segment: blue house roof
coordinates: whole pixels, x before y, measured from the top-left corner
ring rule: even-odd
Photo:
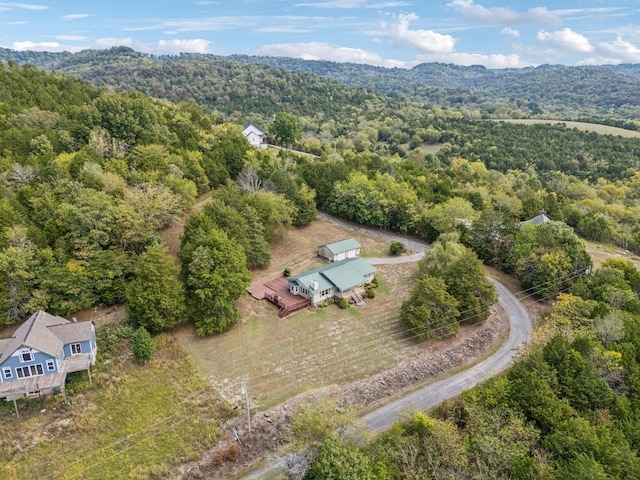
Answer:
[[[17,350],[21,348],[32,348],[53,357],[59,357],[64,345],[72,342],[90,340],[92,333],[92,321],[72,322],[61,317],[52,315],[43,311],[37,311],[16,330],[11,338],[0,339],[0,365]]]

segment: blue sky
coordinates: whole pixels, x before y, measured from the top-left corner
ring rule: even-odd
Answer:
[[[492,68],[520,67],[548,63],[570,65],[640,63],[640,0],[505,1],[493,0],[448,0],[440,1],[380,0],[256,0],[213,1],[113,0],[106,1],[68,0],[45,0],[37,3],[0,2],[0,46],[20,50],[77,51],[88,48],[107,48],[118,45],[125,45],[142,52],[157,54],[176,54],[182,52],[284,56],[409,68],[419,63],[436,61],[466,65],[479,64]]]

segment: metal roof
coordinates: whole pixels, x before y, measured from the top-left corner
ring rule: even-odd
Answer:
[[[352,258],[329,264],[307,271],[295,276],[289,277],[289,282],[298,284],[310,290],[315,291],[311,287],[313,280],[318,281],[318,286],[317,290],[324,290],[334,287],[344,291],[366,282],[365,276],[376,271],[374,267],[365,260],[361,258]]]
[[[350,238],[326,244],[321,247],[327,248],[332,254],[336,254],[360,248],[361,246],[354,238]]]

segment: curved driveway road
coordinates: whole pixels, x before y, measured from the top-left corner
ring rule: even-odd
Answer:
[[[407,410],[427,410],[445,400],[454,397],[506,369],[529,342],[532,329],[529,314],[521,302],[501,283],[491,278],[498,291],[498,300],[508,316],[510,324],[510,332],[507,341],[492,355],[476,365],[445,379],[435,382],[375,410],[362,417],[368,431],[378,432],[388,429],[398,420],[401,413]],[[391,264],[417,261],[422,257],[427,246],[419,242],[378,230],[373,233],[388,239],[401,241],[417,252],[410,256],[386,258],[366,258],[371,264]],[[281,471],[279,465],[271,463],[244,478],[254,479],[263,478]],[[346,222],[322,213],[323,220],[346,226]],[[371,236],[372,230],[365,227],[358,227],[348,224],[349,228],[359,230]]]
[[[491,279],[497,288],[499,295],[499,302],[506,312],[510,322],[510,331],[508,339],[493,355],[476,365],[453,376],[426,386],[395,401],[371,412],[362,418],[368,430],[373,431],[380,431],[389,428],[398,418],[398,414],[408,409],[426,410],[449,398],[455,397],[464,391],[506,369],[529,340],[531,332],[531,323],[528,313],[520,301],[500,283],[494,279]]]
[[[498,290],[500,304],[506,311],[510,324],[510,332],[507,341],[490,357],[468,369],[460,372],[448,378],[435,382],[375,410],[362,417],[368,431],[380,432],[389,428],[398,420],[401,413],[408,410],[427,410],[445,400],[453,397],[506,369],[527,344],[530,338],[532,328],[529,315],[522,303],[503,285],[495,279],[491,279]],[[282,465],[277,462],[271,462],[244,478],[248,479],[285,478],[277,475],[283,474]]]

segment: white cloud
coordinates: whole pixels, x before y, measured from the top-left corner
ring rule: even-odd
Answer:
[[[308,33],[312,31],[308,29],[299,28],[291,26],[266,26],[262,27],[256,29],[256,31],[264,33]]]
[[[421,55],[416,58],[421,62],[433,62],[450,63],[467,66],[476,65],[482,65],[488,68],[496,69],[501,68],[519,68],[532,65],[529,63],[523,62],[518,54],[503,55],[505,54],[493,54],[457,53],[450,53],[446,54],[435,54]]]
[[[127,46],[133,48],[137,45],[140,46],[130,37],[106,37],[97,39],[93,43],[93,48],[98,49],[107,49],[116,46]]]
[[[521,36],[519,30],[514,29],[510,27],[506,27],[502,29],[500,33],[502,35],[507,35],[517,37]]]
[[[403,68],[407,67],[406,63],[398,60],[388,59],[383,58],[377,53],[360,49],[336,46],[321,42],[312,42],[310,43],[272,44],[263,46],[259,49],[258,53],[264,55],[293,57],[308,60],[323,60],[346,63],[347,62],[353,63],[374,65],[386,67],[399,67]]]
[[[208,53],[211,42],[203,39],[174,39],[170,40],[159,40],[154,52],[161,54],[197,53]]]
[[[48,6],[42,5],[27,4],[17,3],[12,3],[0,2],[0,7],[6,7],[6,9],[11,9],[15,8],[29,10],[45,10],[49,8]]]
[[[608,63],[640,63],[640,48],[634,44],[625,40],[621,37],[617,37],[615,41],[609,42],[605,42],[598,44],[598,52],[618,60]]]
[[[473,0],[453,0],[447,6],[451,7],[464,16],[466,20],[479,23],[491,25],[511,25],[534,24],[549,24],[553,25],[560,24],[561,20],[560,16],[550,11],[545,7],[538,7],[532,8],[524,12],[518,12],[510,8],[504,7],[492,7],[488,8],[478,4],[475,4]]]
[[[399,15],[395,23],[382,22],[382,29],[386,35],[396,39],[401,40],[422,51],[426,52],[445,53],[453,50],[455,43],[455,39],[451,36],[438,33],[431,30],[425,30],[421,29],[415,30],[410,30],[410,23],[420,18],[415,14],[411,13],[409,14],[403,14]]]
[[[61,17],[62,20],[69,21],[77,20],[86,18],[90,16],[90,14],[68,14],[70,15],[65,15]]]
[[[590,43],[588,39],[582,35],[568,28],[567,28],[553,32],[547,32],[543,30],[539,31],[536,37],[537,41],[568,52],[587,53],[593,52],[595,49]]]
[[[25,25],[29,23],[26,21],[15,21],[13,22],[7,22],[3,23],[3,25],[14,26],[21,25]]]
[[[14,50],[23,51],[29,50],[30,51],[37,51],[60,52],[67,51],[72,52],[76,52],[81,50],[81,48],[76,46],[61,45],[57,42],[33,42],[26,40],[28,41],[21,41],[12,43],[9,48]]]

